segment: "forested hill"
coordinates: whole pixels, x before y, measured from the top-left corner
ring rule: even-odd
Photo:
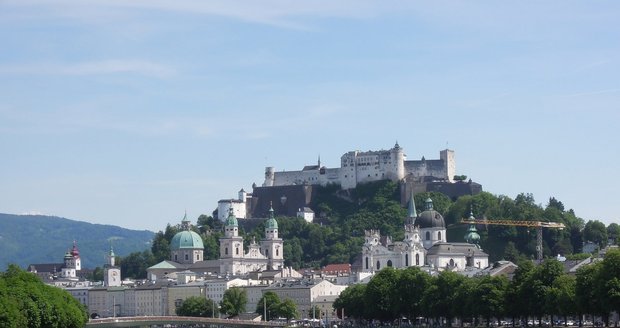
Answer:
[[[0,270],[5,270],[9,264],[16,264],[23,268],[32,263],[61,263],[65,253],[72,245],[75,239],[81,254],[82,267],[92,269],[103,266],[112,239],[115,255],[124,256],[130,253],[150,249],[154,233],[150,231],[141,231],[125,229],[117,226],[94,224],[57,217],[34,215],[13,215],[0,213],[0,266]]]
[[[280,218],[280,235],[285,241],[285,258],[288,265],[299,266],[312,266],[346,262],[353,263],[359,257],[365,229],[379,229],[382,235],[390,235],[394,241],[402,240],[406,210],[399,202],[400,196],[398,183],[383,181],[358,186],[355,190],[344,192],[333,186],[321,188],[312,205],[317,217],[314,224],[299,224],[296,218]],[[484,192],[473,196],[467,195],[453,201],[442,193],[416,193],[415,201],[418,214],[424,210],[424,200],[429,197],[433,200],[434,208],[443,214],[447,227],[448,242],[463,242],[467,226],[460,223],[461,219],[469,217],[471,211],[477,219],[514,220],[560,222],[567,226],[563,230],[543,229],[543,251],[546,258],[560,254],[568,256],[582,252],[582,242],[591,241],[604,248],[609,238],[617,239],[620,232],[620,226],[612,223],[607,227],[599,221],[585,221],[577,216],[572,209],[567,209],[562,202],[552,197],[541,204],[536,202],[532,194],[518,194],[515,198]],[[536,230],[522,227],[478,225],[482,248],[489,254],[491,261],[504,259],[514,261],[524,258],[534,258],[536,253]],[[251,233],[261,234],[260,230]]]

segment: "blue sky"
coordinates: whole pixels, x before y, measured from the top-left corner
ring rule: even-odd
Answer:
[[[616,187],[620,185],[619,163],[620,83],[620,3],[616,1],[424,1],[146,1],[7,0],[0,2],[0,212],[48,214],[135,229],[161,230],[180,221],[185,210],[192,219],[216,209],[218,199],[235,197],[238,190],[262,183],[265,165],[292,171],[316,162],[318,154],[327,167],[336,167],[345,151],[389,149],[397,139],[410,159],[437,158],[441,149],[455,149],[458,173],[467,175],[492,193],[513,196],[528,191],[544,206],[552,195],[586,220],[619,221]]]

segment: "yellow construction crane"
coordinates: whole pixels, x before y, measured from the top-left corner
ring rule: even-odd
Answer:
[[[461,220],[461,223],[472,224],[496,225],[513,226],[518,226],[531,227],[536,228],[537,232],[537,259],[542,261],[543,257],[543,253],[542,240],[543,242],[542,229],[545,228],[558,229],[562,230],[565,226],[564,224],[555,222],[529,221],[507,220],[472,220],[474,216]]]

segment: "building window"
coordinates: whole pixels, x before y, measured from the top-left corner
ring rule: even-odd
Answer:
[[[174,255],[174,260],[175,262],[178,261],[177,256],[177,254]]]
[[[431,239],[431,235],[430,232],[427,231],[426,234],[426,240],[430,240]]]
[[[185,254],[185,261],[188,261],[189,259],[189,255],[187,254]]]
[[[419,258],[419,254],[416,254],[416,266],[419,266],[420,264]]]
[[[239,255],[239,249],[240,248],[236,247],[236,255]]]
[[[438,235],[438,240],[441,241],[442,240],[441,233],[439,230]]]
[[[407,253],[405,256],[405,266],[408,267],[409,265],[409,258]]]
[[[376,269],[379,270],[380,268],[380,261],[377,261],[376,265]]]
[[[390,267],[392,267],[392,261],[390,260],[387,261],[387,266]]]
[[[225,251],[225,255],[228,255],[228,249],[226,246]]]
[[[265,255],[268,256],[269,254],[269,253],[268,249],[265,249]]]
[[[369,269],[369,259],[367,256],[365,259],[365,265],[366,269]]]
[[[279,256],[279,249],[276,249],[276,256]]]

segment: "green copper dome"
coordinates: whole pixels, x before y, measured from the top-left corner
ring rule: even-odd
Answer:
[[[238,226],[238,221],[233,212],[232,207],[229,212],[229,216],[227,218],[225,222],[225,226]]]
[[[475,223],[475,217],[474,217],[472,212],[470,212],[470,215],[469,220],[471,223],[469,226],[467,233],[465,237],[466,242],[473,244],[477,244],[480,240],[480,236],[477,232],[477,230],[474,223]]]
[[[170,246],[171,250],[188,249],[203,249],[204,247],[202,239],[198,234],[194,232],[189,230],[185,230],[178,233],[173,237]]]
[[[269,213],[270,218],[266,221],[266,229],[278,229],[278,224],[274,217],[274,211],[272,207],[270,207]]]

